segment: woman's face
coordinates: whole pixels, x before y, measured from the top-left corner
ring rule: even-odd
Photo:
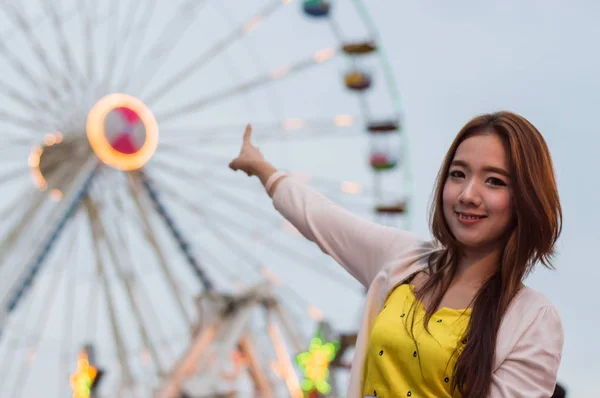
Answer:
[[[512,192],[506,151],[500,138],[494,134],[485,134],[469,137],[459,145],[451,163],[443,191],[443,210],[446,221],[455,238],[464,245],[467,250],[492,250],[496,248],[510,225],[513,217]]]

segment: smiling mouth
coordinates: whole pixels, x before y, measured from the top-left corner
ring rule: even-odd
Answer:
[[[460,220],[471,221],[480,220],[487,217],[488,216],[477,215],[473,215],[457,212],[455,212],[455,213]]]

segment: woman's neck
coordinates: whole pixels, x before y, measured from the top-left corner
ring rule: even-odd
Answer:
[[[459,261],[457,271],[453,283],[467,284],[472,285],[475,287],[481,286],[491,276],[495,273],[499,265],[501,251],[498,247],[493,249],[481,250],[467,250],[463,256]]]

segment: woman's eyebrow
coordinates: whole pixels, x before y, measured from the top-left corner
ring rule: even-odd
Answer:
[[[499,174],[504,176],[508,178],[510,177],[509,173],[503,168],[492,166],[486,166],[482,169],[487,172],[491,172]],[[470,169],[469,165],[464,161],[460,160],[454,160],[451,162],[451,166],[457,166],[462,167],[468,169]]]

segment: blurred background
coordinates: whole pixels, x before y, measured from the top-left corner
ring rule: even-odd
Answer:
[[[428,236],[427,210],[438,166],[455,134],[473,115],[505,109],[522,114],[543,133],[553,156],[564,213],[564,226],[554,271],[538,270],[526,282],[549,297],[562,314],[566,338],[559,378],[569,397],[597,397],[594,377],[600,373],[599,317],[597,287],[600,276],[593,251],[600,242],[600,213],[594,208],[600,199],[597,121],[600,60],[597,49],[599,3],[585,0],[417,2],[382,0],[220,0],[51,0],[4,1],[0,7],[0,133],[3,138],[0,161],[0,397],[87,397],[344,396],[353,342],[365,297],[361,286],[277,215],[259,182],[226,167],[238,152],[245,123],[254,124],[254,140],[272,163],[302,179],[357,215]]]

